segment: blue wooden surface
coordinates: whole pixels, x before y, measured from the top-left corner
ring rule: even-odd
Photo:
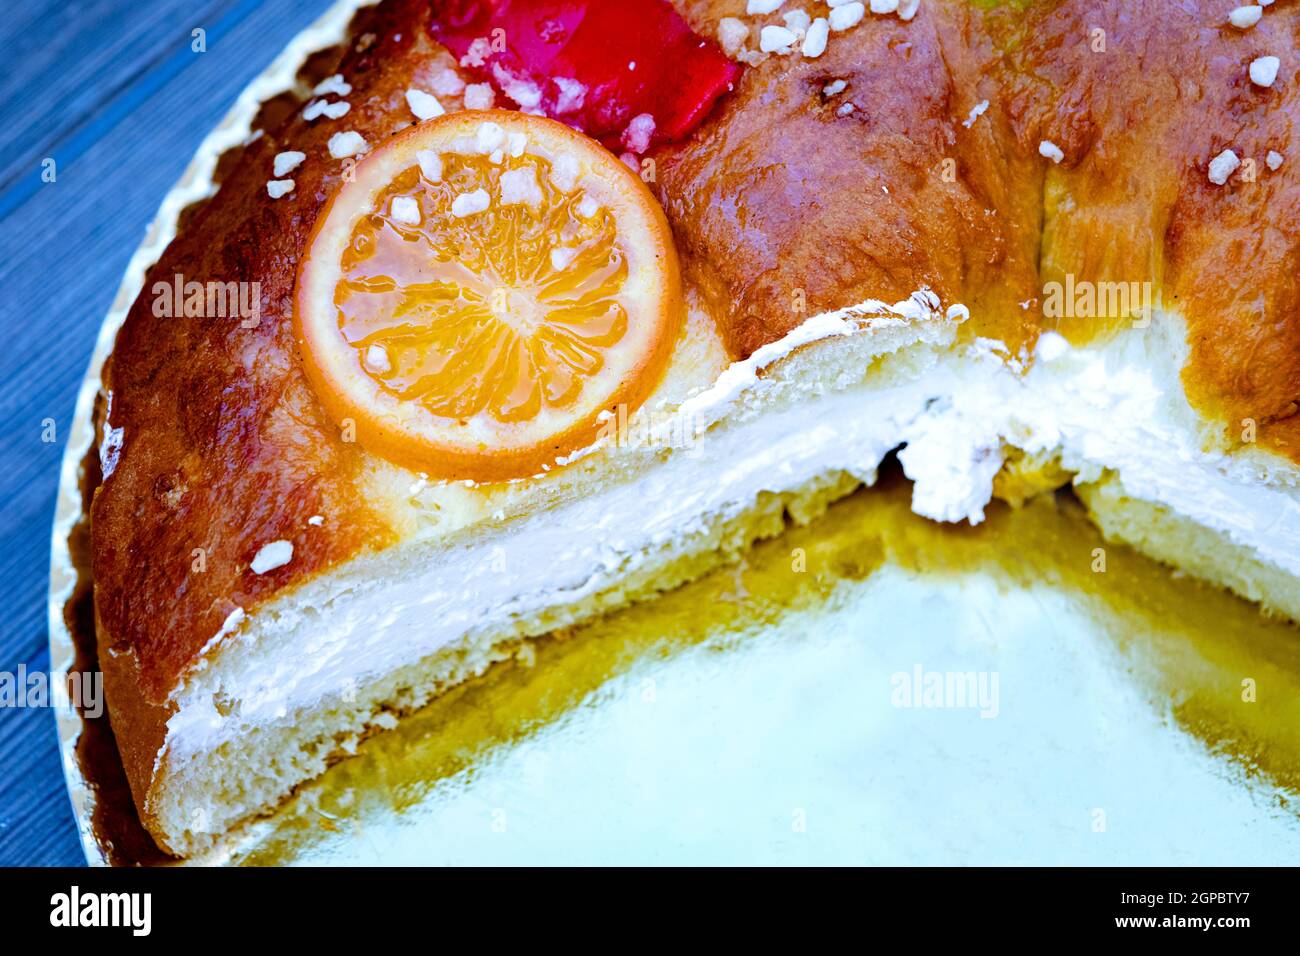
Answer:
[[[0,608],[0,671],[48,669],[46,609],[50,530],[60,463],[77,393],[97,332],[126,266],[165,194],[179,177],[198,145],[250,80],[327,7],[327,0],[10,0],[0,20],[0,275],[0,502]],[[83,862],[58,759],[53,716],[49,710],[0,708],[0,865],[76,864]],[[41,161],[48,156],[57,162],[57,182],[41,182]],[[206,29],[207,52],[191,52],[191,29]],[[57,422],[57,442],[42,442],[42,420]]]

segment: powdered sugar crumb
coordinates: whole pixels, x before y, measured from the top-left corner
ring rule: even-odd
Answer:
[[[452,214],[458,218],[464,218],[486,210],[490,205],[490,197],[485,189],[480,188],[472,192],[456,196],[451,207]]]
[[[282,178],[299,166],[306,158],[305,153],[298,151],[284,151],[275,156],[273,162],[273,169],[275,177]]]
[[[656,125],[654,117],[648,113],[643,113],[634,117],[629,123],[622,136],[623,145],[631,152],[640,154],[645,152],[649,147]]]
[[[416,154],[417,162],[425,179],[434,183],[441,182],[443,168],[440,154],[430,150],[419,150]]]
[[[523,166],[519,168],[507,170],[500,176],[500,201],[502,205],[526,205],[532,208],[539,207],[543,200],[542,192],[538,182],[535,167]]]
[[[1051,160],[1054,163],[1058,164],[1064,160],[1064,152],[1054,143],[1048,140],[1042,140],[1039,145],[1038,151],[1040,155]]]
[[[313,90],[314,95],[321,96],[332,93],[344,98],[352,92],[352,86],[344,80],[342,74],[335,74],[319,82]]]
[[[492,108],[495,100],[495,95],[491,85],[484,83],[472,84],[465,87],[463,102],[466,109],[475,110],[484,110]]]
[[[558,76],[553,79],[558,91],[554,106],[554,110],[557,115],[569,113],[581,108],[585,100],[587,88],[582,82],[568,77]]]
[[[976,121],[989,107],[989,100],[983,100],[972,108],[966,120],[963,121],[962,125],[967,128],[971,128]]]
[[[292,543],[286,540],[276,540],[265,545],[257,553],[250,564],[250,569],[256,574],[260,575],[288,564],[292,560],[294,548]]]
[[[344,131],[332,135],[328,142],[328,149],[331,156],[337,159],[349,157],[361,154],[368,150],[368,145],[363,137],[355,131]]]
[[[391,218],[398,222],[411,225],[417,225],[421,220],[421,212],[419,204],[415,198],[408,196],[398,196],[393,199],[391,206]]]
[[[1208,176],[1210,182],[1216,185],[1225,185],[1231,175],[1240,165],[1240,160],[1232,149],[1226,149],[1209,161]]]
[[[408,106],[417,119],[423,121],[435,118],[444,114],[445,110],[435,96],[415,88],[411,88],[406,91],[405,96]]]

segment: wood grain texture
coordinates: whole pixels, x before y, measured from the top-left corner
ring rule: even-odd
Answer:
[[[77,392],[98,331],[131,256],[168,189],[176,182],[204,136],[230,107],[241,89],[328,6],[325,0],[101,0],[69,4],[45,0],[22,0],[0,20],[0,234],[0,327],[6,339],[0,358],[0,595],[7,612],[0,633],[0,671],[48,669],[46,606],[50,530],[60,462]],[[68,865],[83,862],[59,763],[53,714],[47,709],[0,709],[0,865]],[[48,156],[57,162],[57,181],[41,182],[41,161]],[[206,30],[207,52],[191,52],[191,29]],[[42,422],[55,420],[57,442],[42,442]]]

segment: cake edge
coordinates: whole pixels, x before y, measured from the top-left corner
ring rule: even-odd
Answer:
[[[147,229],[143,241],[132,254],[110,309],[101,325],[75,403],[68,438],[61,461],[52,526],[47,611],[48,641],[52,681],[64,683],[76,666],[77,647],[63,615],[80,578],[68,544],[76,526],[87,518],[80,487],[84,459],[96,444],[94,408],[102,389],[102,374],[120,328],[144,284],[145,274],[175,237],[183,211],[213,195],[218,161],[227,150],[241,146],[252,133],[253,123],[266,100],[295,87],[297,75],[310,56],[346,40],[351,19],[362,8],[375,5],[380,0],[334,0],[330,7],[290,41],[271,63],[246,86],[218,124],[205,137],[175,185],[165,195]],[[74,705],[62,699],[53,707],[61,762],[84,856],[89,866],[110,866],[109,854],[97,838],[92,821],[96,801],[94,787],[83,771],[75,749],[83,728],[83,717]]]

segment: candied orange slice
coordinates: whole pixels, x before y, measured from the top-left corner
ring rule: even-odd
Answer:
[[[329,413],[340,423],[353,422],[357,439],[380,455],[435,477],[498,480],[529,475],[596,438],[604,411],[638,407],[656,386],[678,334],[682,312],[678,266],[666,219],[644,182],[602,146],[559,123],[536,116],[495,110],[453,113],[406,130],[364,158],[322,212],[296,279],[295,327],[309,378]]]

